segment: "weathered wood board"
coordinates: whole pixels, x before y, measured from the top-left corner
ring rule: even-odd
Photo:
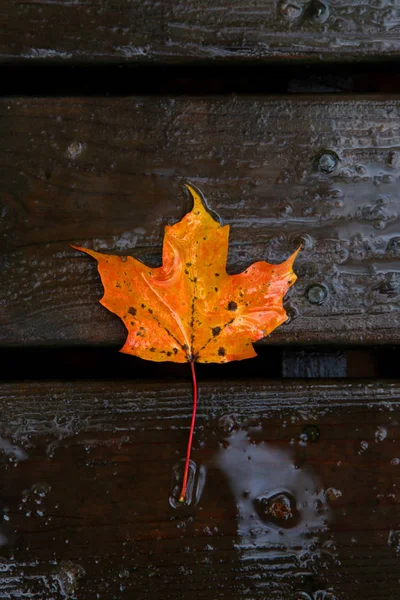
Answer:
[[[160,2],[137,0],[106,0],[99,4],[92,0],[66,2],[42,0],[2,1],[0,15],[1,38],[0,59],[4,62],[16,61],[53,62],[69,61],[78,62],[116,62],[127,61],[137,63],[166,62],[170,63],[212,60],[221,62],[315,59],[332,60],[355,59],[399,56],[400,7],[397,1],[363,3],[359,0],[278,0],[255,0],[246,3],[236,0],[221,0],[217,5],[211,0],[184,1],[166,0]]]
[[[288,600],[397,600],[400,558],[400,385],[396,383],[304,383],[287,381],[283,383],[200,383],[199,412],[192,455],[191,506],[178,505],[173,496],[175,477],[183,462],[191,410],[191,386],[184,383],[29,382],[0,385],[0,598],[60,599],[65,597],[92,599],[156,598],[192,600],[222,598]]]
[[[268,338],[267,342],[391,343],[400,341],[400,154],[399,150],[400,100],[341,98],[331,96],[326,98],[248,97],[81,99],[3,99],[0,103],[0,163],[1,207],[0,341],[2,345],[122,344],[126,333],[120,320],[97,303],[103,292],[94,260],[70,248],[71,242],[108,253],[131,254],[153,266],[160,263],[164,225],[179,220],[192,206],[183,184],[186,180],[198,185],[207,197],[211,209],[231,225],[228,272],[239,272],[257,259],[280,263],[302,244],[296,267],[298,279],[285,302],[291,319]]]

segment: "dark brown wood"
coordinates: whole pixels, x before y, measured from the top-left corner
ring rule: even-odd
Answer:
[[[213,98],[39,99],[3,99],[0,104],[0,173],[2,216],[0,341],[3,345],[80,344],[122,344],[126,335],[121,321],[98,304],[103,292],[94,260],[70,248],[71,242],[109,253],[130,254],[154,266],[160,262],[164,225],[179,220],[192,206],[183,184],[186,180],[197,184],[207,196],[210,207],[231,225],[228,272],[238,272],[256,260],[280,262],[302,244],[295,270],[299,277],[286,302],[291,321],[269,336],[268,342],[301,343],[316,342],[383,343],[400,342],[400,204],[398,134],[400,126],[400,101],[396,99],[314,98]]]
[[[210,60],[222,62],[313,59],[337,61],[349,58],[396,56],[399,52],[398,26],[400,18],[397,2],[365,4],[359,0],[332,2],[328,0],[295,0],[242,2],[229,0],[222,0],[216,5],[212,0],[190,1],[163,0],[163,2],[106,0],[99,4],[91,0],[83,2],[49,2],[45,0],[30,0],[18,1],[2,0],[0,16],[1,37],[0,56],[3,62],[17,61],[78,62],[119,62],[146,63],[159,62],[178,63]]]
[[[282,359],[282,376],[292,378],[338,378],[346,377],[347,371],[347,354],[343,351],[333,351],[294,349],[283,350]],[[369,376],[367,371],[363,376]]]
[[[183,465],[191,408],[190,378],[186,383],[172,384],[22,382],[0,386],[0,511],[3,517],[0,527],[0,597],[52,600],[68,597],[114,599],[134,598],[231,599],[316,600],[394,600],[398,598],[398,583],[400,499],[400,385],[396,383],[355,383],[253,382],[250,386],[237,383],[200,383],[200,404],[193,451],[195,482],[191,506],[178,505],[172,495],[174,476]]]

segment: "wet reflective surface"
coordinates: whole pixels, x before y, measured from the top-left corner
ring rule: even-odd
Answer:
[[[284,302],[291,319],[269,337],[267,343],[398,343],[400,327],[399,155],[400,103],[395,97],[289,96],[281,97],[240,95],[236,97],[146,97],[79,99],[42,100],[6,98],[0,106],[1,135],[9,141],[0,151],[0,183],[3,190],[1,230],[3,241],[0,299],[5,308],[0,321],[0,341],[4,344],[122,344],[126,336],[124,326],[97,304],[103,293],[95,265],[69,247],[70,242],[109,254],[132,255],[150,266],[159,266],[165,225],[178,222],[192,205],[183,183],[190,181],[201,188],[211,209],[231,225],[227,272],[236,274],[258,260],[279,264],[302,244],[295,268],[298,280]],[[324,2],[311,2],[313,18],[306,21],[315,27],[314,19],[323,14]],[[327,3],[328,17],[322,28],[333,18]]]
[[[197,600],[205,598],[295,600],[358,600],[380,596],[392,600],[398,593],[400,490],[400,387],[396,384],[346,383],[322,385],[287,381],[269,382],[201,384],[199,410],[189,481],[190,502],[183,504],[176,502],[190,417],[190,384],[97,383],[4,383],[1,396],[0,503],[2,518],[0,526],[0,597],[42,600],[73,598],[98,599],[157,598]]]
[[[200,3],[166,0],[161,6],[145,1],[128,5],[117,3],[107,5],[108,10],[98,11],[93,0],[74,5],[72,10],[64,10],[62,5],[51,6],[43,0],[32,4],[16,4],[0,24],[6,33],[0,49],[3,60],[17,59],[34,62],[78,62],[100,64],[107,62],[141,64],[168,63],[189,64],[208,61],[212,64],[217,61],[225,65],[249,60],[263,62],[280,59],[290,61],[296,65],[306,58],[318,61],[363,58],[394,57],[399,53],[398,24],[400,16],[397,3],[376,1],[366,4],[356,0],[345,3],[328,0],[254,0],[250,6],[227,0],[221,0],[216,11],[212,0],[204,0]],[[88,15],[87,36],[82,36],[80,24]],[[40,19],[41,27],[36,26]]]

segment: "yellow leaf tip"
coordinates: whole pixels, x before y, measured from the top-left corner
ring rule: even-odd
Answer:
[[[200,191],[196,189],[196,187],[189,183],[188,182],[185,186],[191,195],[194,203],[193,209],[201,209],[205,210],[205,208],[202,200],[202,196]]]
[[[292,268],[294,262],[302,248],[301,244],[297,249],[285,262],[287,264]]]
[[[81,247],[71,244],[69,244],[71,248],[72,248],[78,251],[84,252],[88,251],[86,250],[88,249]]]
[[[302,249],[302,245],[300,244],[299,246],[291,256],[290,259],[292,259],[294,261],[299,253]]]

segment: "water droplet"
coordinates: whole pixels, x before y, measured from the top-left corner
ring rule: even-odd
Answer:
[[[274,523],[280,527],[287,528],[294,527],[299,521],[299,515],[294,497],[290,494],[286,492],[279,492],[281,493],[276,493],[271,496],[263,495],[258,496],[254,501],[257,512],[261,520],[265,522],[270,522]]]
[[[384,441],[386,438],[388,433],[386,428],[381,426],[379,426],[375,432],[375,442],[378,443]]]
[[[206,470],[202,465],[199,469],[193,460],[190,460],[185,501],[180,503],[179,499],[182,486],[185,464],[185,460],[183,459],[174,465],[172,472],[171,484],[169,502],[172,508],[178,509],[184,507],[196,505],[199,501],[205,484]]]
[[[400,237],[394,237],[389,240],[386,251],[390,256],[396,257],[400,256]]]
[[[328,151],[318,156],[317,163],[319,169],[321,173],[328,174],[332,173],[335,169],[338,163],[339,159],[336,153],[332,151]],[[318,5],[323,3],[317,2]]]
[[[339,499],[342,495],[342,491],[335,488],[331,487],[325,491],[325,495],[328,501],[335,501]]]
[[[377,220],[374,224],[374,228],[378,230],[382,230],[385,226],[385,221],[383,220]]]
[[[71,143],[70,143],[66,151],[66,157],[72,160],[75,160],[80,157],[83,153],[85,149],[86,145],[76,141],[75,141]]]
[[[322,23],[328,19],[330,12],[328,5],[320,0],[311,0],[307,7],[306,12],[306,16],[311,20],[316,21]]]
[[[393,466],[399,466],[400,464],[400,458],[396,458],[398,457],[394,458],[390,461],[390,464]]]
[[[287,302],[284,302],[284,306],[287,316],[287,320],[285,321],[285,325],[287,325],[293,321],[299,316],[299,312],[297,308],[297,307],[291,305]]]
[[[303,441],[310,442],[316,442],[319,440],[320,434],[319,428],[315,425],[307,425],[303,427],[302,431],[301,436],[300,436]]]
[[[230,414],[226,414],[222,416],[221,416],[219,420],[218,421],[218,429],[222,432],[227,434],[231,433],[237,424],[234,415]]]
[[[130,577],[130,573],[128,569],[126,568],[120,570],[119,575],[120,578],[128,578]]]
[[[293,21],[300,17],[303,11],[303,7],[295,2],[287,1],[281,3],[279,10],[281,14],[285,19],[289,21]]]
[[[328,290],[325,285],[321,284],[314,284],[307,289],[306,294],[308,300],[311,304],[318,305],[322,305],[325,301],[328,296]]]

